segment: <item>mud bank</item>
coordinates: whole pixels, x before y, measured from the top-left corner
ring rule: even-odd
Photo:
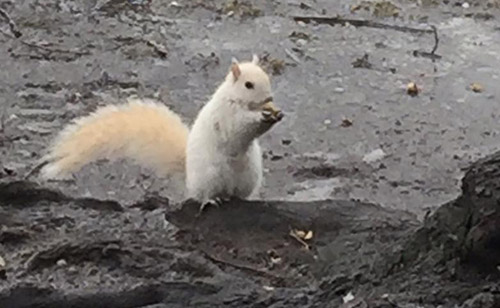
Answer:
[[[198,204],[187,200],[180,206],[171,205],[167,199],[152,197],[125,208],[114,201],[73,198],[28,182],[13,182],[0,185],[0,203],[2,214],[0,241],[3,248],[2,289],[0,293],[0,306],[16,308],[41,307],[189,307],[380,307],[486,307],[496,307],[500,302],[497,267],[499,230],[498,193],[500,162],[500,152],[474,164],[465,175],[461,197],[440,207],[421,224],[412,213],[387,209],[373,204],[351,201],[328,200],[312,202],[268,202],[232,200],[218,208],[210,208],[197,218]],[[312,233],[309,238],[298,240],[296,230]],[[344,304],[342,298],[351,293],[355,298]]]

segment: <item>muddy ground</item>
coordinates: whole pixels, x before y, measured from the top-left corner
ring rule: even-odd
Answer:
[[[0,1],[0,6],[15,23],[11,26],[0,15],[0,155],[1,255],[6,264],[1,284],[0,307],[337,307],[350,291],[356,298],[344,307],[493,307],[497,303],[495,251],[491,252],[495,227],[477,217],[475,205],[495,221],[494,205],[483,201],[497,198],[494,192],[485,193],[484,180],[495,181],[490,173],[470,172],[469,181],[482,183],[461,187],[461,179],[471,163],[498,150],[497,122],[499,93],[497,69],[500,50],[499,5],[498,1],[280,1],[105,1]],[[260,195],[254,203],[235,201],[194,221],[194,204],[179,207],[182,186],[124,161],[94,164],[85,168],[70,182],[20,181],[41,155],[50,139],[71,119],[133,95],[160,99],[190,122],[227,71],[232,56],[248,60],[254,52],[260,55],[272,77],[276,101],[286,112],[286,118],[261,140],[265,152],[266,184]],[[292,228],[315,231],[309,249],[288,234]],[[407,83],[415,82],[420,90],[417,96],[407,95]],[[295,16],[334,16],[334,19],[313,21]],[[488,266],[479,270],[470,264],[472,259]],[[484,243],[484,249],[476,251],[474,242]],[[495,155],[486,166],[497,166]],[[360,20],[345,24],[341,18]],[[431,210],[435,214],[423,222]]]

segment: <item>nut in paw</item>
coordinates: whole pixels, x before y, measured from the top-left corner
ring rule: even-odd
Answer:
[[[284,116],[284,115],[281,110],[276,107],[273,103],[272,101],[269,101],[263,105],[262,106],[262,113],[265,122],[269,122],[274,123],[281,121],[281,120]]]

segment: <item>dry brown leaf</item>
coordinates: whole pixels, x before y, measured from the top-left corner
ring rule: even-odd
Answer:
[[[296,235],[302,239],[305,237],[306,233],[305,231],[297,230],[294,231]]]
[[[470,86],[471,90],[474,92],[478,93],[483,92],[484,89],[482,85],[478,83],[472,83]]]
[[[347,118],[343,118],[342,120],[341,127],[349,127],[353,125],[353,121],[352,120]]]

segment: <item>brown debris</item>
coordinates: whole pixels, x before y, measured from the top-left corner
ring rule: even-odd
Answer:
[[[354,68],[362,68],[371,69],[372,67],[372,65],[368,60],[369,55],[366,53],[360,58],[358,58],[351,63]]]
[[[484,88],[482,85],[476,82],[475,82],[471,84],[470,87],[471,90],[476,93],[480,93],[483,92]]]
[[[303,40],[310,41],[311,39],[310,35],[304,32],[297,31],[293,31],[289,36],[292,41],[296,42],[296,41],[301,39]]]
[[[148,40],[146,41],[147,45],[153,47],[156,53],[162,58],[166,58],[168,54],[168,52],[167,48],[163,45],[156,42],[152,40]]]
[[[354,13],[361,10],[369,11],[372,15],[379,18],[398,17],[401,9],[389,1],[363,1],[358,4],[352,5],[350,9],[351,13]]]
[[[242,2],[237,0],[228,0],[224,5],[221,11],[225,14],[230,15],[234,15],[242,17],[257,17],[262,15],[262,11],[259,9],[255,7],[250,3],[246,2]]]
[[[407,94],[411,96],[417,96],[419,94],[419,90],[420,91],[415,82],[411,82],[407,84]]]
[[[400,26],[382,23],[369,20],[357,19],[352,19],[339,17],[315,16],[293,16],[292,18],[297,22],[302,22],[306,23],[315,22],[319,24],[327,24],[332,26],[339,25],[351,24],[355,27],[366,27],[382,29],[389,29],[402,32],[419,34],[420,33],[434,33],[433,29],[425,29],[415,28],[407,26]]]
[[[305,242],[313,238],[313,232],[312,230],[306,231],[294,229],[291,229],[289,235],[292,237],[302,244],[306,250],[310,250],[310,247],[308,243]]]
[[[342,120],[342,121],[340,126],[343,127],[349,127],[353,125],[353,121],[351,119],[347,118],[344,117]]]
[[[270,74],[275,75],[281,75],[284,71],[286,64],[284,60],[276,58],[271,57],[270,54],[267,53],[261,57],[260,60],[261,65],[263,66],[265,70],[267,70]]]
[[[399,15],[399,8],[391,2],[389,1],[381,1],[375,3],[373,11],[373,15],[377,17],[383,18],[392,17],[398,17]]]

